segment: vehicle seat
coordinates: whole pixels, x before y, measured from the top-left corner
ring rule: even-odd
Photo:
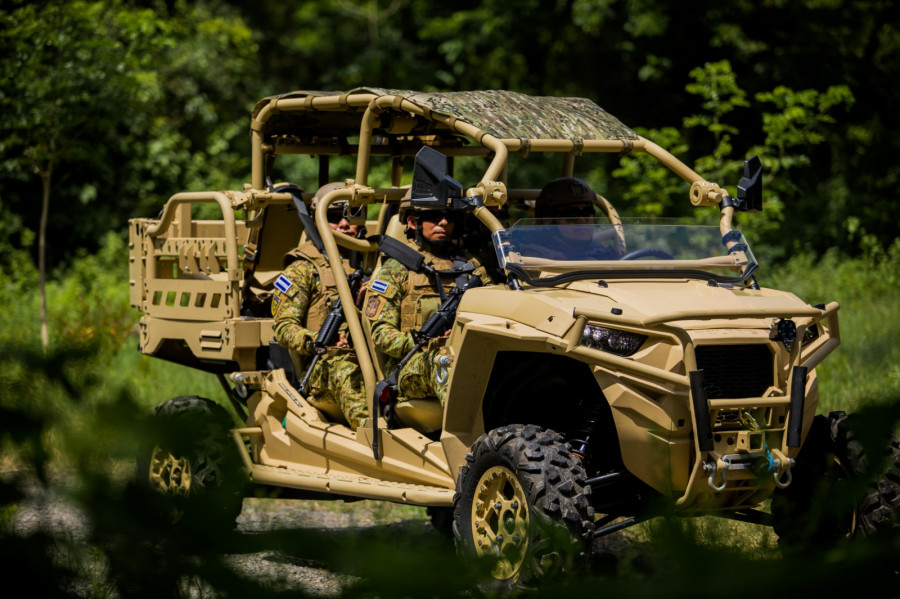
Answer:
[[[621,219],[613,205],[604,197],[596,192],[596,197],[595,204],[599,205],[604,214],[606,215],[611,224],[616,225],[615,229],[615,238],[616,250],[619,256],[624,255],[627,251],[625,237]]]
[[[394,214],[389,220],[385,229],[384,235],[391,237],[405,244],[407,240],[405,229],[406,229],[405,224],[401,222],[398,215]],[[381,254],[379,254],[376,264],[376,270],[380,267],[385,257]]]
[[[282,204],[272,204],[265,209],[258,241],[256,261],[249,274],[251,287],[255,292],[270,291],[274,282],[283,270],[283,256],[297,246],[301,236],[302,228],[301,224],[292,205]]]

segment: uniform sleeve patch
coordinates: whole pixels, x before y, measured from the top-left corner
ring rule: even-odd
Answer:
[[[374,319],[381,313],[381,309],[385,302],[385,298],[377,296],[370,296],[367,301],[365,309],[365,316],[370,319]]]
[[[387,292],[390,286],[390,284],[385,281],[378,279],[374,279],[370,285],[370,287],[372,290],[383,294]]]
[[[290,280],[283,275],[280,275],[273,285],[281,292],[286,294],[293,284]]]

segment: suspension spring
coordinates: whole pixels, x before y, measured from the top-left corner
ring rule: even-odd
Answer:
[[[600,405],[595,403],[591,407],[587,414],[583,426],[573,432],[569,441],[572,448],[572,453],[585,462],[590,462],[592,454],[592,444],[596,437],[598,425],[602,420],[603,416]]]

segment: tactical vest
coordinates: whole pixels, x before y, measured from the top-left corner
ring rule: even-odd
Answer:
[[[401,316],[401,330],[406,331],[412,328],[419,329],[437,310],[440,306],[442,301],[439,293],[434,284],[434,278],[430,274],[408,271],[408,291],[402,299],[400,308]],[[460,267],[467,262],[466,258],[461,256],[454,259],[437,257],[409,240],[408,244],[411,248],[425,256],[425,263],[436,270],[450,270],[456,267]],[[439,274],[445,293],[457,285],[455,273]],[[482,276],[484,270],[477,267],[474,273],[468,273],[477,276]],[[476,267],[480,266],[475,262]]]
[[[318,331],[322,325],[338,295],[335,279],[329,263],[310,241],[292,250],[285,255],[284,263],[285,267],[297,259],[303,259],[312,264],[316,270],[319,282],[319,291],[315,298],[310,301],[306,318],[306,328],[313,331]],[[346,260],[342,260],[342,264],[345,275],[353,271]]]

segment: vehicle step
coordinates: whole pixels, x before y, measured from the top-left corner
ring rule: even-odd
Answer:
[[[252,464],[249,473],[251,480],[255,483],[371,499],[385,500],[416,505],[433,506],[452,506],[455,490],[447,488],[381,480],[364,476],[355,476],[344,473],[336,474],[318,473],[280,467]]]

